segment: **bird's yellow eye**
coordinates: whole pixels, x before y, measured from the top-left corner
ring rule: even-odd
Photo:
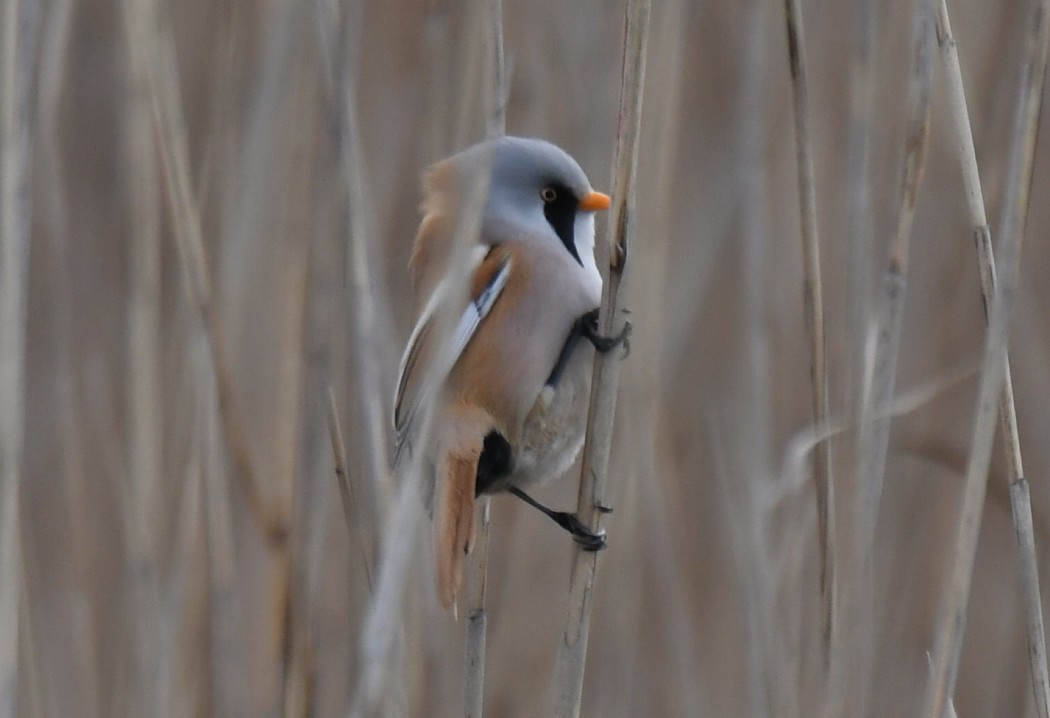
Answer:
[[[557,192],[553,188],[547,187],[542,189],[540,195],[544,202],[549,203],[555,201],[557,198]]]

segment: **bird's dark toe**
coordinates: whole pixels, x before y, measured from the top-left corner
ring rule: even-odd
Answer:
[[[590,533],[587,535],[574,535],[574,540],[580,545],[583,550],[591,552],[596,552],[607,548],[607,541],[604,533],[598,534]]]
[[[604,549],[607,545],[605,534],[593,532],[579,520],[575,513],[559,512],[555,520],[572,535],[574,539],[586,551],[596,551]]]

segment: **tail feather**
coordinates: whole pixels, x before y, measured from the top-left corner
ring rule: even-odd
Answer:
[[[462,583],[464,559],[472,548],[475,537],[474,507],[475,503],[475,487],[478,464],[483,447],[483,439],[489,429],[487,417],[466,415],[450,422],[438,464],[435,513],[434,517],[437,589],[440,602],[447,609],[453,606]]]
[[[444,468],[443,484],[436,521],[436,549],[438,592],[439,598],[444,608],[450,608],[455,601],[462,583],[464,558],[472,548],[474,540],[474,487],[478,455],[470,456],[449,456]]]

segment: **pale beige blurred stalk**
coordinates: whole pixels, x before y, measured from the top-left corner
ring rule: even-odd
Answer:
[[[85,467],[84,415],[77,373],[79,363],[73,353],[75,328],[72,318],[74,308],[72,297],[63,292],[54,297],[52,307],[55,356],[54,389],[57,403],[54,442],[59,454],[63,487],[63,506],[69,531],[68,552],[72,585],[72,610],[75,614],[75,629],[70,636],[69,649],[88,686],[88,693],[78,707],[84,718],[91,718],[106,712],[101,683],[98,623],[93,615],[94,575],[98,567],[91,550],[90,514],[83,509],[91,494],[91,485]],[[63,0],[52,5],[41,30],[41,42],[37,124],[39,137],[61,138],[62,99],[68,90],[67,73],[73,11],[71,0]],[[76,275],[70,261],[76,236],[69,226],[68,211],[70,197],[63,172],[63,143],[52,140],[38,143],[36,152],[43,160],[37,182],[47,200],[38,236],[47,235],[47,247],[53,258],[50,269],[56,286],[72,286]],[[27,584],[40,574],[40,566],[28,552],[25,561]],[[110,700],[111,711],[118,700]]]
[[[810,351],[811,420],[818,427],[827,427],[829,408],[825,327],[814,170],[813,166],[808,84],[805,59],[806,47],[803,19],[798,0],[785,0],[787,39],[792,88],[803,266],[803,308]],[[834,488],[831,463],[830,441],[821,441],[813,449],[813,471],[818,527],[819,567],[819,581],[821,600],[821,658],[823,671],[828,671],[836,606],[835,575],[835,531]]]
[[[162,608],[161,604],[158,529],[161,524],[163,421],[161,409],[161,308],[160,190],[146,60],[143,56],[142,39],[133,37],[135,32],[133,4],[142,0],[124,0],[122,13],[128,49],[128,100],[124,113],[126,143],[127,185],[131,218],[131,255],[128,328],[129,400],[128,472],[129,497],[122,503],[135,610],[133,652],[135,669],[129,706],[150,715],[164,714],[163,698],[169,694],[171,652],[161,633]]]
[[[628,0],[625,15],[624,49],[618,132],[614,169],[612,219],[607,245],[599,257],[609,262],[599,319],[599,332],[607,336],[615,336],[623,329],[626,292],[621,292],[621,286],[626,286],[637,236],[636,180],[641,131],[641,120],[650,12],[650,0]],[[618,352],[596,353],[586,438],[582,453],[581,477],[576,512],[582,523],[595,532],[600,531],[615,413],[621,358]],[[580,711],[592,606],[592,591],[596,575],[598,552],[586,552],[578,547],[574,554],[569,589],[568,611],[556,666],[553,716],[560,718],[576,718]]]
[[[877,627],[874,596],[875,580],[875,534],[882,497],[889,443],[891,420],[888,410],[894,398],[901,351],[901,337],[907,288],[912,228],[918,194],[924,172],[929,126],[933,60],[933,13],[931,0],[918,0],[914,12],[905,100],[905,121],[902,171],[895,231],[890,240],[888,261],[882,277],[881,292],[877,299],[870,373],[864,375],[859,436],[858,478],[860,482],[854,529],[858,534],[855,572],[859,629],[850,633],[851,647],[863,667],[864,678],[850,699],[866,707],[875,683],[870,679],[875,665]]]
[[[361,19],[362,10],[355,1],[343,10],[344,33],[342,53],[336,74],[336,95],[340,100],[342,125],[340,139],[340,149],[349,210],[349,228],[347,259],[347,300],[350,335],[358,357],[357,398],[367,434],[363,453],[366,479],[374,488],[372,493],[381,499],[370,507],[378,518],[388,510],[393,488],[388,456],[390,452],[388,399],[381,390],[378,337],[383,324],[380,312],[388,300],[373,268],[373,244],[366,215],[370,207],[357,113],[356,68],[352,58],[358,51],[354,44],[362,36]]]
[[[929,131],[933,29],[931,0],[919,0],[916,5],[912,40],[913,44],[906,94],[906,122],[900,195],[896,230],[890,241],[888,263],[883,275],[870,385],[865,382],[862,427],[862,471],[864,511],[862,516],[864,560],[870,573],[875,529],[883,486],[890,425],[887,410],[893,400],[900,354],[900,340],[907,285],[912,228],[918,194],[924,171]]]
[[[206,605],[209,616],[208,631],[208,657],[210,684],[206,691],[212,710],[219,715],[236,715],[249,699],[243,688],[247,682],[242,674],[243,664],[239,659],[240,646],[248,626],[242,611],[242,596],[237,590],[239,583],[231,501],[227,473],[224,469],[219,412],[215,386],[210,381],[210,360],[203,336],[199,335],[192,349],[192,362],[197,374],[200,397],[198,430],[199,438],[197,459],[203,479],[203,498],[204,529],[200,538],[205,549],[208,578]]]
[[[801,714],[802,654],[795,647],[802,645],[801,610],[785,616],[778,608],[782,601],[801,606],[800,573],[796,564],[811,528],[800,521],[790,528],[798,535],[790,538],[776,528],[775,513],[784,506],[785,496],[778,491],[772,466],[774,421],[772,404],[774,360],[771,338],[766,330],[766,304],[770,295],[769,272],[772,197],[767,188],[766,156],[769,149],[763,105],[767,90],[766,68],[770,56],[769,47],[771,10],[763,0],[750,1],[742,25],[747,28],[739,74],[735,79],[740,89],[736,112],[736,186],[745,203],[739,219],[740,255],[739,313],[734,327],[739,333],[741,383],[733,400],[740,408],[714,420],[726,422],[728,429],[716,442],[727,449],[729,476],[735,478],[740,542],[739,582],[746,597],[749,624],[746,635],[752,715],[759,717],[795,718]]]
[[[1032,513],[1028,482],[1024,474],[1009,357],[1004,360],[1003,392],[1000,408],[1001,431],[1005,441],[1006,471],[1010,489],[1011,507],[1020,558],[1022,589],[1027,620],[1030,672],[1037,715],[1041,718],[1050,718],[1050,680],[1047,675],[1047,658]],[[991,234],[985,213],[985,205],[966,100],[958,51],[952,32],[946,0],[938,0],[936,30],[948,91],[956,149],[962,174],[979,267],[982,296],[986,322],[995,291],[996,276]]]
[[[943,718],[954,693],[964,633],[994,437],[1004,388],[1011,317],[1019,271],[1021,245],[1026,225],[1050,31],[1050,1],[1032,0],[1025,49],[1022,61],[1009,153],[999,251],[998,278],[988,311],[988,327],[984,351],[984,367],[980,383],[962,503],[959,512],[958,527],[945,594],[938,612],[935,627],[932,675],[921,715],[930,718]]]
[[[23,460],[26,384],[25,360],[31,204],[31,160],[34,137],[31,99],[36,69],[36,53],[40,8],[35,0],[11,0],[5,4],[3,19],[3,67],[0,71],[0,206],[0,716],[13,718],[19,714],[20,662],[20,618],[25,614],[20,604],[24,600],[22,534],[20,510]]]
[[[475,518],[479,523],[472,553],[468,558],[466,567],[467,583],[466,589],[467,619],[464,662],[464,714],[469,718],[479,718],[483,715],[487,632],[486,594],[487,590],[490,530],[490,497],[482,496],[478,500]],[[483,74],[488,91],[481,94],[489,99],[481,105],[489,111],[487,137],[492,138],[504,136],[506,127],[506,104],[508,88],[504,56],[502,0],[490,0],[485,5],[484,41],[486,70]]]
[[[277,660],[283,672],[279,698],[284,718],[306,718],[316,714],[316,621],[317,587],[323,560],[321,538],[326,525],[324,496],[331,487],[332,462],[328,460],[326,422],[327,392],[330,370],[328,345],[335,325],[332,319],[339,296],[332,282],[322,283],[320,291],[329,291],[331,296],[317,297],[318,289],[313,286],[318,272],[314,255],[318,244],[332,245],[330,238],[314,231],[308,241],[288,243],[283,263],[287,266],[276,289],[284,298],[279,323],[285,329],[278,345],[287,348],[279,354],[280,402],[274,420],[280,430],[274,476],[282,526],[286,527],[285,539],[274,544],[273,557],[280,573],[272,588],[272,604],[284,610],[277,618],[279,639]],[[282,99],[300,108],[295,117],[307,127],[317,127],[320,104],[315,85],[304,80],[316,78],[316,64],[306,61],[291,63],[301,43],[291,40],[308,34],[287,29],[301,26],[310,9],[280,7],[267,19],[273,30],[267,34],[275,47],[269,52],[263,83],[280,89],[284,67],[293,67],[289,91],[275,93],[269,114],[279,118]],[[274,120],[275,129],[261,124],[249,137],[259,150],[249,150],[247,154],[267,156],[262,148],[271,145],[273,135],[289,137],[285,154],[290,187],[303,188],[306,198],[321,194],[315,180],[318,142],[311,132],[286,132],[280,120]],[[288,210],[279,234],[295,238],[311,235],[310,212],[296,213]],[[265,185],[244,194],[249,207],[262,205],[267,195]],[[338,268],[337,261],[327,271]]]
[[[355,492],[349,474],[349,464],[346,452],[346,445],[339,417],[335,395],[331,387],[326,387],[326,422],[329,434],[329,441],[334,461],[334,469],[339,489],[344,519],[348,529],[356,540],[361,557],[365,576],[370,592],[373,588],[373,563],[369,550],[370,542],[366,531],[362,528],[363,522],[354,521]]]
[[[844,411],[851,426],[860,426],[866,370],[866,348],[871,296],[869,268],[873,238],[872,185],[872,136],[878,68],[876,54],[878,32],[875,0],[858,0],[853,4],[848,85],[848,122],[846,146],[847,251],[846,328],[843,336],[846,350]],[[829,715],[843,715],[848,701],[862,694],[868,681],[867,661],[870,657],[853,645],[857,630],[872,633],[871,619],[864,607],[871,590],[860,585],[863,577],[860,562],[863,531],[859,518],[863,510],[860,457],[863,450],[860,430],[844,441],[837,495],[844,509],[837,513],[842,530],[837,535],[836,569],[838,608],[834,627],[825,708]],[[852,708],[863,715],[866,709],[863,704],[851,704]],[[845,515],[855,516],[854,521],[844,522]]]

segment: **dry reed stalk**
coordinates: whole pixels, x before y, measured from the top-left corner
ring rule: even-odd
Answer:
[[[487,588],[487,568],[490,533],[490,498],[481,496],[477,505],[480,523],[472,553],[468,559],[466,595],[467,605],[467,619],[465,643],[464,668],[463,711],[466,718],[480,718],[483,714],[487,629],[487,613],[485,607]]]
[[[125,0],[123,18],[128,39],[128,101],[123,113],[125,125],[125,159],[128,169],[127,191],[131,208],[128,339],[129,388],[128,393],[129,435],[128,439],[129,499],[123,503],[134,607],[134,674],[131,705],[145,714],[160,715],[165,712],[161,699],[169,693],[166,684],[171,672],[160,630],[161,615],[157,531],[161,523],[162,436],[161,387],[161,269],[159,176],[154,146],[148,79],[145,66],[132,48],[132,3],[140,0]]]
[[[34,136],[32,102],[40,8],[34,0],[6,2],[3,18],[3,68],[0,72],[0,716],[14,718],[19,712],[19,653],[21,604],[25,597],[20,503],[23,466],[25,403],[25,359],[29,257],[30,246],[32,149]]]
[[[84,463],[82,420],[78,398],[77,363],[72,355],[72,339],[75,335],[71,296],[61,291],[55,295],[51,307],[54,329],[51,339],[55,360],[54,387],[57,416],[54,425],[54,442],[58,449],[64,496],[64,521],[68,529],[66,549],[75,598],[70,602],[78,630],[70,636],[68,651],[86,685],[85,695],[78,705],[86,718],[102,714],[98,687],[100,674],[97,646],[97,623],[91,612],[91,575],[96,566],[91,563],[90,531],[85,530],[84,499],[88,493]],[[41,254],[50,257],[50,269],[55,287],[68,287],[76,275],[69,270],[69,254],[73,244],[68,224],[68,193],[63,172],[62,142],[44,142],[37,146],[41,168],[35,183],[46,200],[42,214],[43,235],[49,239]],[[37,131],[40,136],[61,137],[61,102],[66,89],[71,11],[71,1],[64,0],[51,5],[41,36]],[[42,715],[45,711],[37,679],[36,652],[33,646],[34,630],[27,601],[29,586],[42,571],[39,557],[27,541],[23,546],[24,573],[22,606],[21,665],[24,671],[22,682],[28,690],[21,701],[31,715]]]
[[[68,292],[60,291],[51,296],[52,333],[51,338],[54,360],[53,387],[56,409],[54,443],[58,450],[67,536],[68,565],[73,587],[70,593],[76,631],[68,648],[85,685],[85,694],[77,708],[85,718],[107,713],[100,696],[101,682],[98,627],[93,608],[97,589],[93,581],[99,567],[98,556],[92,549],[92,515],[82,509],[91,494],[91,483],[85,469],[84,423],[80,403],[77,377],[78,358],[74,356],[75,338],[72,298]],[[47,198],[42,214],[43,235],[49,239],[42,253],[49,260],[52,286],[64,288],[74,285],[76,274],[69,264],[76,237],[68,225],[69,195],[64,172],[66,167],[63,142],[41,142],[37,150],[42,160],[37,185]],[[51,5],[41,36],[37,130],[41,137],[61,137],[62,100],[67,89],[67,72],[73,11],[71,0],[61,0]],[[27,552],[24,557],[27,584],[33,581],[33,555]],[[26,631],[21,638],[24,644],[30,634]]]
[[[889,439],[889,421],[885,410],[892,402],[896,385],[896,372],[899,361],[901,329],[906,292],[912,228],[919,188],[922,180],[928,143],[932,76],[932,7],[929,0],[919,0],[915,9],[912,55],[907,89],[904,157],[896,232],[890,240],[888,264],[883,277],[883,290],[879,312],[871,384],[865,388],[863,429],[869,432],[863,439],[862,471],[864,510],[862,518],[864,560],[870,564],[874,533],[882,492]]]
[[[40,672],[37,650],[39,643],[36,638],[30,608],[27,579],[22,585],[22,595],[20,603],[21,636],[19,649],[25,677],[21,679],[28,690],[20,699],[20,703],[26,707],[24,713],[27,718],[38,718],[54,714],[47,709]],[[34,563],[31,552],[27,551],[26,564],[32,566]]]
[[[849,426],[860,427],[863,400],[871,279],[869,275],[873,230],[871,161],[872,129],[877,73],[876,57],[877,3],[873,0],[857,0],[854,6],[849,79],[849,103],[846,156],[847,234],[846,348],[845,403]],[[846,701],[861,694],[869,673],[863,663],[868,659],[853,645],[857,630],[871,632],[870,616],[863,607],[870,590],[862,586],[862,573],[859,560],[863,533],[857,521],[841,522],[843,529],[836,537],[835,571],[837,607],[824,707],[832,716],[846,713]],[[862,431],[856,431],[844,447],[837,493],[847,513],[861,515],[862,489],[860,473]]]
[[[287,328],[280,346],[300,349],[281,352],[281,385],[286,387],[281,404],[285,415],[273,417],[287,432],[276,444],[286,449],[287,465],[277,470],[277,483],[289,531],[288,539],[274,555],[283,575],[275,584],[270,604],[284,610],[279,619],[280,654],[277,659],[283,672],[279,702],[284,718],[306,718],[317,713],[315,612],[318,577],[323,554],[323,533],[326,522],[324,495],[330,487],[330,465],[325,452],[326,383],[330,370],[328,344],[333,326],[331,319],[338,290],[321,300],[313,286],[316,267],[314,244],[331,243],[317,231],[306,245],[290,244],[283,293],[287,309],[280,323]],[[286,83],[272,74],[284,66],[293,66],[290,92],[297,119],[307,127],[318,127],[318,105],[312,82],[305,82],[304,72],[311,72],[310,80],[316,80],[309,63],[293,63],[299,52],[297,39],[306,33],[287,31],[300,26],[304,9],[282,8],[290,14],[270,18],[270,37],[284,36],[283,51],[271,51],[263,83],[280,87]],[[315,185],[318,142],[311,131],[295,131],[290,138],[288,180],[292,187],[301,187],[306,198],[325,194]],[[305,203],[301,214],[290,210],[280,234],[287,237],[310,237],[313,226],[307,219],[317,203]],[[272,136],[291,123],[276,121],[273,130],[251,132],[254,145],[273,144]],[[276,95],[272,115],[281,119],[281,92]],[[267,196],[263,189],[244,195]],[[261,208],[252,210],[253,216],[265,213]]]
[[[851,636],[852,649],[861,668],[861,676],[871,676],[876,651],[873,596],[875,531],[882,496],[891,422],[887,409],[892,404],[896,385],[906,293],[912,228],[918,192],[922,179],[928,142],[933,61],[932,5],[929,0],[918,0],[914,10],[911,59],[907,81],[903,168],[896,230],[890,241],[888,263],[884,272],[876,319],[876,331],[870,375],[865,376],[860,414],[858,468],[859,486],[855,508],[856,554],[853,558],[858,570],[856,588],[859,592],[855,604],[860,629]],[[872,681],[861,679],[849,699],[867,707]]]
[[[887,409],[892,403],[896,386],[907,283],[912,228],[918,192],[922,179],[928,142],[933,58],[932,6],[928,0],[919,0],[915,7],[912,36],[912,50],[906,92],[906,109],[903,166],[896,231],[890,240],[888,263],[883,275],[881,295],[879,301],[870,383],[865,382],[861,413],[859,456],[859,502],[856,523],[859,534],[857,561],[862,589],[861,605],[866,609],[860,618],[865,628],[854,636],[854,646],[865,666],[864,675],[870,675],[875,648],[874,623],[874,607],[871,596],[874,583],[874,542],[879,508],[882,496],[891,422]],[[871,684],[869,680],[862,688],[865,701]]]
[[[803,308],[809,345],[811,393],[811,421],[817,426],[825,426],[828,420],[829,406],[824,315],[816,200],[805,53],[806,46],[803,20],[798,0],[785,0],[785,12],[794,115],[803,267]],[[819,583],[821,599],[821,634],[823,671],[828,671],[836,602],[834,571],[835,551],[834,510],[834,487],[831,466],[830,442],[821,442],[814,447],[813,470],[818,527],[819,565]]]
[[[859,419],[862,400],[866,341],[871,283],[868,271],[873,232],[871,170],[872,120],[876,92],[877,66],[875,61],[877,32],[876,21],[878,3],[873,0],[857,0],[855,11],[849,81],[849,118],[847,144],[848,253],[847,340],[849,356],[850,388],[847,402],[856,423]]]
[[[746,445],[730,443],[733,469],[740,485],[737,491],[744,549],[741,576],[757,628],[749,637],[753,692],[764,699],[759,715],[781,715],[787,718],[800,714],[801,652],[786,647],[801,645],[801,610],[793,616],[778,616],[778,604],[787,596],[800,595],[799,571],[778,556],[775,514],[778,503],[771,458],[773,454],[773,363],[770,334],[767,330],[769,209],[771,205],[766,164],[767,139],[765,106],[769,39],[768,5],[760,0],[752,0],[742,24],[748,29],[738,81],[736,186],[747,207],[738,220],[741,243],[739,343],[741,385],[737,391],[740,408],[732,420],[734,432],[723,435],[724,440],[737,433],[747,436]],[[798,546],[798,540],[787,540],[786,545]]]
[[[1050,680],[1047,675],[1047,661],[1033,522],[1027,480],[1024,476],[1009,357],[1004,363],[1003,392],[1000,408],[1001,429],[1005,444],[1007,480],[1009,484],[1013,522],[1018,543],[1023,597],[1025,604],[1030,672],[1037,715],[1041,718],[1050,718]],[[980,272],[981,288],[986,321],[995,290],[995,264],[990,230],[988,225],[958,53],[945,0],[939,0],[937,15],[937,37],[947,82],[956,150],[959,158]]]
[[[222,715],[238,715],[246,702],[244,664],[240,658],[245,627],[240,604],[241,598],[237,591],[238,582],[232,508],[227,475],[223,467],[223,453],[219,438],[221,434],[216,395],[217,389],[211,381],[211,357],[207,350],[205,337],[200,336],[194,350],[194,361],[201,390],[200,453],[199,458],[202,473],[205,528],[203,532],[208,571],[210,691],[215,713]]]
[[[1010,319],[1019,271],[1020,251],[1027,215],[1050,30],[1047,17],[1050,6],[1049,0],[1033,0],[1028,35],[1022,63],[1004,193],[1004,210],[1000,235],[998,276],[988,309],[988,328],[984,352],[984,368],[981,378],[958,529],[947,589],[935,625],[932,674],[922,714],[931,718],[942,718],[948,709],[955,687],[967,615],[967,609],[997,418],[1002,422],[1002,396],[1005,386]],[[1023,484],[1015,497],[1011,486],[1011,501],[1025,502]],[[1034,546],[1027,548],[1020,534],[1023,561],[1025,552],[1034,552]],[[1036,686],[1036,701],[1040,700],[1040,686]],[[1041,678],[1033,675],[1033,683]]]
[[[347,305],[350,309],[352,345],[358,350],[359,379],[356,393],[362,403],[361,413],[367,433],[367,442],[364,453],[366,477],[378,490],[383,499],[380,511],[387,505],[392,491],[392,480],[388,457],[390,444],[387,429],[390,424],[382,388],[377,328],[383,325],[379,318],[380,305],[385,306],[386,291],[378,284],[370,256],[371,250],[366,213],[370,205],[366,196],[360,134],[356,114],[356,87],[354,67],[351,56],[356,50],[353,42],[348,42],[343,60],[341,107],[344,125],[340,139],[344,176],[348,192],[349,214],[348,288]],[[352,26],[359,28],[361,23],[356,21]]]
[[[334,467],[340,494],[345,523],[359,545],[366,580],[370,593],[373,589],[373,570],[367,533],[362,526],[362,522],[353,520],[355,500],[353,485],[349,477],[348,460],[334,392],[329,386],[327,390],[326,419],[334,462]]]
[[[646,341],[646,365],[633,367],[637,382],[623,398],[637,408],[650,404],[652,414],[640,421],[653,423],[652,430],[633,434],[639,446],[626,451],[632,459],[625,468],[629,484],[623,503],[632,508],[636,524],[630,540],[639,542],[640,555],[645,555],[646,544],[659,547],[688,545],[682,525],[670,518],[683,508],[680,493],[669,482],[641,482],[637,478],[663,471],[673,450],[669,439],[671,420],[665,388],[670,363],[669,341],[677,332],[662,322],[667,306],[674,303],[667,293],[664,301],[638,306],[634,315],[653,339]],[[650,121],[643,131],[647,160],[639,167],[644,196],[671,199],[679,190],[676,171],[683,148],[683,90],[692,80],[684,70],[689,11],[692,6],[688,0],[669,0],[653,11],[651,34],[662,39],[650,54],[647,75],[651,79],[645,110]],[[704,704],[705,687],[695,678],[704,671],[701,661],[702,646],[696,639],[699,621],[690,604],[694,588],[687,572],[682,570],[682,560],[687,550],[654,551],[650,571],[666,602],[665,615],[675,617],[665,625],[672,664],[666,679],[681,692],[671,700],[680,706],[698,707]],[[644,259],[636,268],[635,282],[643,286],[659,286],[667,281],[677,266],[697,266],[692,258],[682,256],[671,242],[647,243]],[[671,200],[643,205],[641,222],[647,225],[653,237],[673,237],[680,207]],[[645,594],[648,583],[625,571],[616,586],[605,589],[619,598],[627,593],[637,615],[638,640],[644,637],[648,606]],[[600,715],[624,712],[623,696],[632,689],[619,676],[608,676],[604,679],[621,690],[598,689],[604,704],[596,709]],[[628,663],[625,674],[644,685],[642,673]],[[694,310],[702,305],[699,295],[689,306]],[[624,531],[623,516],[618,514],[618,531]],[[682,325],[697,326],[684,317]]]
[[[208,564],[204,518],[205,503],[200,445],[203,439],[198,429],[200,420],[194,420],[184,455],[186,461],[179,471],[181,493],[178,497],[170,569],[172,592],[167,598],[169,610],[162,614],[161,632],[163,644],[171,647],[171,680],[166,683],[168,694],[162,694],[160,700],[165,709],[164,715],[173,718],[191,718],[208,713],[210,678],[210,661],[208,653],[201,650],[201,634],[205,633],[207,620]],[[180,310],[188,316],[192,312],[187,306]],[[199,410],[191,407],[189,411],[199,418]]]
[[[650,10],[650,0],[628,0],[626,7],[618,135],[614,165],[612,221],[606,247],[609,271],[604,286],[599,321],[599,331],[608,336],[616,335],[624,326],[626,292],[620,291],[628,278],[636,232],[637,212],[635,204],[636,180]],[[597,353],[595,361],[588,422],[583,450],[577,514],[582,522],[596,532],[601,530],[600,519],[604,501],[620,368],[620,357],[614,353]],[[578,549],[574,555],[570,580],[567,618],[557,659],[553,715],[562,718],[578,716],[580,711],[592,606],[591,595],[596,574],[598,553]]]
[[[466,589],[467,617],[464,664],[464,714],[469,718],[479,718],[483,715],[487,629],[486,602],[490,532],[490,497],[479,497],[476,514],[480,520],[472,553],[467,562],[468,583]],[[502,0],[490,0],[486,4],[488,22],[484,26],[484,42],[487,71],[483,73],[488,90],[489,101],[483,105],[490,108],[486,134],[491,139],[505,134],[506,118],[506,103],[508,90],[504,57]]]

